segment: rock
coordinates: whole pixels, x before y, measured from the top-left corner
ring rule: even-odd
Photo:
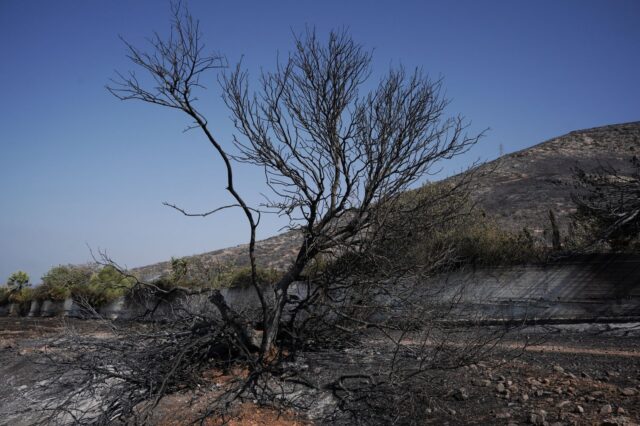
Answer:
[[[525,402],[528,401],[529,397],[530,396],[526,393],[522,393],[524,394],[521,394],[520,399],[521,402]]]
[[[564,372],[564,368],[558,365],[553,366],[553,368],[554,372],[562,373]]]
[[[626,414],[626,410],[623,409],[625,408],[619,407],[618,407],[616,411],[616,412],[618,415],[622,415]]]
[[[496,387],[496,391],[499,393],[503,393],[507,390],[506,389],[503,383],[499,383]]]
[[[575,409],[575,412],[579,414],[583,414],[584,412],[584,408],[582,406],[578,405],[577,405]]]
[[[461,388],[456,391],[455,391],[453,395],[456,400],[463,401],[468,399],[469,397],[467,390],[465,388]]]
[[[16,389],[19,391],[23,391],[27,389],[28,387],[27,385],[24,385],[20,386]]]
[[[618,417],[612,417],[604,419],[600,424],[602,426],[637,426],[637,423],[634,422],[630,419],[627,417],[622,416]]]
[[[491,386],[491,382],[490,380],[472,379],[472,383],[474,386],[483,387],[487,387]]]
[[[501,413],[497,413],[495,416],[496,418],[501,419],[507,419],[511,418],[511,413],[507,412],[503,412]]]
[[[621,390],[621,393],[625,396],[635,396],[637,392],[635,389],[631,388],[625,388]]]
[[[449,409],[448,412],[450,415],[454,416],[458,413],[455,410],[451,409]]]
[[[599,411],[601,415],[608,415],[612,413],[612,406],[609,404],[605,404],[607,405],[602,406]]]
[[[566,407],[571,404],[571,401],[565,400],[566,401],[562,401],[556,405],[556,407],[562,409]]]
[[[542,410],[537,410],[535,411],[530,413],[529,418],[529,423],[535,425],[541,426],[545,424],[546,420],[546,411]]]

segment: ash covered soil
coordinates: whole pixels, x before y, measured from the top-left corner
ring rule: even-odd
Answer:
[[[521,331],[517,339],[505,338],[497,347],[492,358],[452,371],[434,371],[432,377],[431,398],[423,418],[415,419],[415,424],[547,425],[632,425],[640,423],[640,324],[584,324],[529,327]],[[99,336],[107,334],[103,323],[95,321],[59,319],[0,318],[0,375],[3,384],[0,388],[0,425],[32,425],[38,420],[47,423],[47,413],[41,409],[51,402],[64,397],[65,390],[77,385],[68,377],[52,377],[47,365],[39,363],[51,342],[62,337],[62,331],[70,328],[79,333]],[[373,338],[361,348],[303,353],[296,362],[319,380],[332,374],[355,372],[364,364],[385,351],[381,342]],[[162,401],[153,417],[154,424],[173,425],[188,424],[199,416],[214,392],[205,387],[168,396]],[[236,416],[229,424],[275,425],[313,424],[306,412],[278,412],[246,402],[237,407]],[[511,356],[523,335],[530,343],[516,358]],[[214,374],[210,377],[212,390],[226,377]],[[204,424],[219,424],[218,419],[212,419]],[[330,394],[316,398],[325,402]]]

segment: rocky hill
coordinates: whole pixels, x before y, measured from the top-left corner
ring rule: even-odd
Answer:
[[[553,210],[562,226],[566,225],[568,214],[573,210],[570,196],[572,189],[573,170],[577,165],[587,171],[604,164],[623,170],[629,169],[629,159],[640,152],[640,121],[575,131],[523,150],[505,155],[498,159],[480,166],[482,176],[473,195],[481,208],[497,219],[499,223],[511,229],[517,230],[525,226],[536,233],[542,233],[548,225],[548,211]],[[260,241],[257,246],[257,262],[261,267],[284,268],[291,261],[300,240],[296,234],[290,232]],[[248,266],[247,245],[238,246],[210,252],[195,256],[206,265],[215,263],[238,266]],[[170,270],[170,261],[134,269],[133,271],[144,278],[153,278]]]
[[[548,211],[552,209],[561,224],[566,224],[568,215],[573,208],[570,195],[573,190],[573,176],[576,165],[585,170],[592,170],[600,165],[608,165],[623,171],[630,169],[629,160],[635,155],[640,154],[640,122],[633,122],[574,131],[523,150],[506,155],[480,167],[491,172],[481,178],[477,190],[474,195],[480,206],[488,213],[496,217],[500,223],[512,229],[520,229],[525,226],[539,234],[548,224]]]

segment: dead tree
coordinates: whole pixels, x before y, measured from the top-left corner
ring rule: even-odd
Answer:
[[[454,310],[459,296],[450,289],[421,289],[422,276],[446,269],[450,252],[447,247],[425,260],[409,254],[412,239],[428,238],[430,231],[463,213],[472,173],[439,185],[436,191],[414,190],[413,186],[436,171],[438,163],[466,152],[482,135],[466,136],[467,125],[462,117],[447,118],[441,80],[431,80],[419,70],[390,69],[370,91],[364,91],[371,74],[371,54],[343,31],[331,32],[326,43],[321,42],[313,29],[296,38],[294,51],[271,72],[260,75],[256,92],[250,88],[250,77],[240,64],[219,78],[223,99],[232,112],[238,135],[231,141],[221,142],[198,106],[197,97],[207,73],[227,66],[223,56],[206,54],[197,21],[174,4],[173,30],[169,38],[154,37],[149,54],[127,43],[130,61],[148,74],[144,79],[133,73],[119,75],[107,89],[121,100],[139,100],[185,112],[222,160],[227,172],[225,185],[235,202],[197,215],[206,216],[227,208],[240,208],[248,222],[251,283],[259,301],[257,318],[235,310],[217,289],[172,289],[166,291],[205,294],[217,312],[188,313],[173,324],[133,335],[140,343],[140,353],[134,353],[129,339],[117,337],[116,343],[100,342],[97,350],[57,352],[74,354],[69,361],[64,355],[53,354],[59,365],[71,365],[87,383],[101,383],[104,393],[95,414],[102,423],[134,414],[145,400],[157,404],[164,394],[196,382],[199,372],[211,365],[210,359],[241,360],[249,375],[234,392],[225,395],[225,403],[247,392],[266,403],[285,404],[272,380],[275,375],[317,390],[332,390],[342,410],[357,416],[371,409],[366,395],[375,395],[376,410],[389,401],[384,395],[424,377],[424,371],[461,366],[493,347],[503,330],[487,335],[466,331],[463,344],[452,344],[453,331],[443,328],[443,319]],[[338,374],[324,384],[305,377],[299,368],[282,362],[300,347],[354,344],[369,331],[388,341],[384,355],[364,375]],[[290,229],[301,234],[301,243],[289,268],[270,287],[259,284],[255,254],[256,230],[265,209],[288,217]],[[250,206],[234,186],[234,166],[239,162],[263,168],[272,197],[264,206]],[[79,338],[70,340],[69,348],[95,345]],[[307,286],[302,295],[290,295],[293,284]],[[186,215],[194,215],[179,207],[168,204]],[[449,303],[424,303],[440,299]]]
[[[226,186],[236,204],[218,208],[206,214],[230,207],[239,207],[250,225],[249,253],[255,290],[261,302],[263,335],[258,353],[260,361],[270,352],[277,336],[290,285],[299,279],[306,266],[318,255],[346,244],[359,244],[385,208],[391,205],[412,185],[429,173],[437,162],[464,153],[480,136],[466,136],[463,117],[445,118],[446,101],[441,92],[442,82],[430,80],[418,70],[410,73],[401,68],[391,70],[369,94],[360,93],[370,74],[371,55],[344,32],[332,32],[326,44],[321,43],[312,29],[296,39],[294,53],[272,73],[262,74],[259,89],[256,93],[250,92],[248,74],[239,66],[221,78],[224,100],[232,112],[240,135],[234,141],[239,153],[229,153],[196,105],[196,95],[206,72],[224,65],[222,56],[205,54],[197,22],[189,15],[181,16],[176,9],[172,35],[167,42],[158,37],[154,40],[151,53],[145,53],[127,43],[131,61],[150,74],[154,84],[144,85],[134,74],[122,75],[108,89],[121,100],[135,99],[180,110],[189,116],[221,158],[227,170]],[[303,239],[293,264],[273,287],[274,303],[268,303],[264,291],[256,282],[255,233],[260,217],[259,211],[249,206],[234,186],[233,161],[242,161],[264,168],[267,182],[276,197],[265,206],[290,218],[290,228],[301,231]],[[249,333],[221,295],[217,293],[210,298],[225,319],[233,324],[242,340],[249,342]]]
[[[572,195],[572,199],[578,209],[573,216],[575,222],[585,228],[589,236],[587,244],[592,247],[601,242],[609,243],[614,250],[623,250],[628,248],[630,243],[640,234],[640,160],[634,156],[630,161],[631,168],[630,173],[626,173],[609,166],[602,166],[591,172],[576,168],[575,173],[576,189]]]

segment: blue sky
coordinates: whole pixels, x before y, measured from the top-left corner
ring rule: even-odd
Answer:
[[[36,1],[0,0],[0,88],[0,282],[17,269],[27,270],[35,283],[52,265],[90,261],[89,248],[106,250],[119,263],[134,266],[244,243],[248,233],[238,212],[228,211],[206,219],[186,218],[160,204],[166,200],[193,210],[213,208],[230,201],[224,190],[222,165],[198,133],[181,133],[188,122],[180,113],[140,103],[118,101],[103,88],[115,70],[130,70],[119,34],[138,46],[154,31],[164,33],[169,27],[169,3],[155,0],[139,1]],[[253,76],[262,68],[271,70],[278,52],[284,55],[291,47],[291,33],[314,25],[322,35],[332,28],[348,27],[355,40],[374,50],[374,73],[380,74],[393,65],[419,66],[434,76],[444,75],[451,114],[461,113],[473,121],[472,130],[492,129],[472,154],[447,165],[443,173],[454,173],[476,158],[495,159],[502,144],[505,153],[518,150],[572,130],[640,119],[640,1],[379,1],[192,1],[187,2],[201,24],[207,46],[226,55],[232,64],[241,57]],[[228,141],[233,129],[220,98],[214,74],[210,76],[209,90],[201,95],[201,105],[221,140]],[[264,188],[260,172],[244,167],[238,170],[239,188],[256,204]],[[281,223],[273,217],[265,222],[259,237],[276,234]]]

